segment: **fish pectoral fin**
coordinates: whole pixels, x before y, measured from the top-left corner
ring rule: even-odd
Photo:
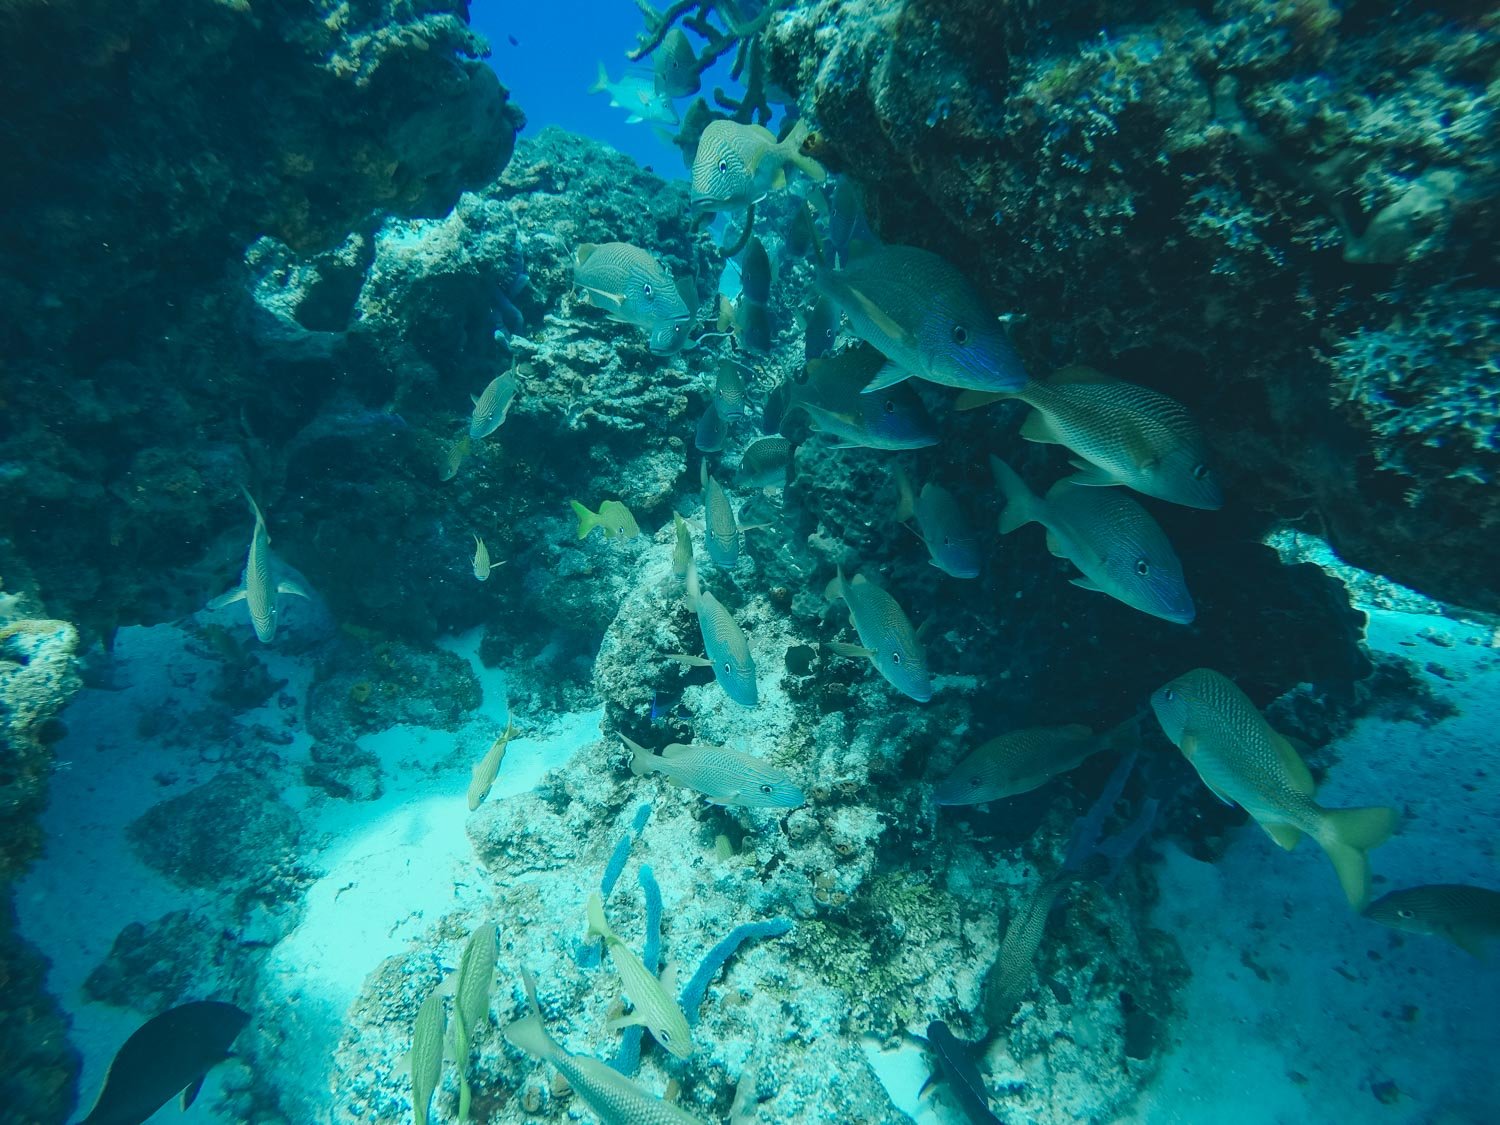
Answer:
[[[828,648],[839,655],[851,658],[875,659],[875,651],[863,646],[845,642],[828,642]]]
[[[1304,834],[1298,829],[1290,825],[1265,823],[1261,825],[1269,837],[1283,849],[1289,851],[1293,850]]]
[[[1037,443],[1050,444],[1063,444],[1056,434],[1047,418],[1041,411],[1032,409],[1023,421],[1020,434],[1023,439]]]
[[[1051,555],[1058,558],[1068,558],[1068,554],[1063,548],[1061,541],[1053,532],[1051,528],[1047,528],[1045,539],[1046,548]]]
[[[278,584],[277,589],[278,593],[299,597],[310,600],[310,596],[304,588],[295,581],[283,579]]]
[[[913,373],[902,368],[892,361],[888,361],[877,371],[873,379],[862,389],[861,393],[872,393],[900,383],[912,377]]]
[[[873,301],[853,286],[845,286],[845,293],[875,325],[880,331],[892,340],[907,346],[914,344],[914,339],[908,331],[895,321]]]
[[[1272,740],[1280,760],[1292,785],[1299,793],[1310,796],[1315,792],[1316,784],[1302,757],[1286,738],[1277,732],[1273,732]]]
[[[1012,396],[1002,393],[974,390],[964,390],[954,401],[954,409],[961,412],[976,409]]]
[[[206,1077],[206,1072],[182,1089],[180,1096],[180,1107],[182,1112],[186,1112],[197,1098]]]
[[[1077,471],[1066,479],[1072,484],[1085,487],[1112,487],[1121,483],[1111,474],[1099,467],[1080,459],[1070,459],[1070,463],[1074,466]]]
[[[711,667],[713,662],[705,657],[674,653],[672,654],[664,654],[665,659],[672,660],[693,667]]]
[[[648,1027],[639,1011],[632,1011],[608,1021],[606,1025],[607,1029],[612,1031],[633,1026]]]
[[[246,588],[242,586],[216,597],[207,603],[207,609],[216,610],[235,603],[246,598],[247,594]]]
[[[1488,956],[1485,944],[1486,930],[1479,924],[1460,924],[1450,925],[1439,931],[1442,936],[1475,958],[1487,961]]]
[[[1070,583],[1078,588],[1094,592],[1104,592],[1098,584],[1086,576],[1081,575],[1070,579]]]
[[[1232,808],[1236,806],[1236,802],[1231,799],[1228,795],[1218,788],[1211,784],[1205,781],[1205,785],[1214,796],[1225,805]]]

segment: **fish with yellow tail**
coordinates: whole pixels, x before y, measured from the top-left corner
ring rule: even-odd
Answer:
[[[575,499],[569,502],[578,520],[577,539],[585,539],[596,527],[601,530],[606,540],[628,540],[637,536],[640,530],[635,518],[626,506],[618,500],[607,500],[601,503],[597,514]]]
[[[492,563],[488,548],[480,536],[474,534],[475,546],[474,555],[472,561],[472,570],[475,578],[482,582],[487,580],[492,570],[506,564],[506,560]]]
[[[1075,484],[1102,487],[1121,485],[1145,495],[1193,508],[1213,510],[1222,507],[1223,496],[1212,469],[1212,460],[1203,434],[1181,403],[1151,389],[1107,376],[1088,367],[1065,367],[1046,381],[1033,381],[1010,393],[966,392],[958,397],[957,408],[964,411],[997,399],[1016,398],[1033,408],[1021,428],[1021,436],[1029,441],[1062,445],[1078,456],[1073,463],[1078,472],[1066,479]]]
[[[266,645],[273,641],[278,628],[279,595],[287,595],[307,598],[308,594],[294,581],[276,575],[276,561],[270,549],[270,539],[263,513],[247,489],[241,488],[242,492],[250,505],[255,521],[241,583],[238,587],[208,602],[209,610],[216,610],[243,600],[247,605],[252,625],[258,639]]]
[[[1050,878],[1040,883],[1019,902],[1009,921],[996,959],[986,975],[982,990],[982,1008],[992,1034],[997,1034],[1007,1026],[1029,991],[1034,977],[1035,956],[1043,938],[1051,911],[1066,883],[1066,879]]]
[[[849,610],[850,620],[860,640],[859,646],[834,641],[827,646],[838,655],[869,659],[889,683],[899,691],[918,702],[926,702],[931,698],[933,690],[924,649],[915,629],[893,596],[860,574],[849,581],[840,568],[824,592],[829,600],[843,598]]]
[[[1319,844],[1332,862],[1350,906],[1361,910],[1369,897],[1370,878],[1366,852],[1386,841],[1397,828],[1397,810],[1382,806],[1327,810],[1314,801],[1315,781],[1293,745],[1271,727],[1247,696],[1230,679],[1211,669],[1196,669],[1169,682],[1152,694],[1151,705],[1167,738],[1176,745],[1210,790],[1224,802],[1241,806],[1279,846],[1290,851],[1305,834]]]
[[[601,896],[596,890],[587,901],[588,935],[603,939],[624,991],[632,1006],[631,1012],[610,1022],[610,1029],[638,1025],[646,1028],[658,1043],[680,1060],[689,1057],[693,1050],[690,1031],[685,1015],[661,980],[647,968],[640,958],[612,929],[607,921]]]
[[[1103,593],[1140,611],[1177,624],[1190,624],[1197,614],[1177,556],[1161,527],[1140,504],[1119,489],[1101,489],[1077,485],[1065,479],[1053,485],[1044,498],[1034,495],[1007,464],[992,455],[991,466],[1005,499],[999,530],[1005,535],[1033,521],[1045,527],[1047,551],[1073,563],[1082,574],[1069,581],[1083,589]]]
[[[712,804],[744,807],[794,809],[805,804],[805,795],[784,769],[762,759],[726,747],[671,744],[659,756],[621,734],[622,743],[632,754],[630,769],[635,776],[658,773],[674,784],[696,791]]]
[[[827,177],[822,165],[801,151],[810,135],[806,122],[799,120],[784,140],[780,141],[764,126],[719,119],[708,124],[700,138],[691,168],[691,207],[700,212],[742,211],[785,185],[787,166],[797,168],[815,182],[821,182]]]
[[[1384,925],[1407,932],[1444,938],[1477,959],[1486,957],[1486,943],[1500,941],[1500,891],[1462,884],[1421,885],[1390,892],[1374,902],[1364,912],[1365,916]]]
[[[669,658],[690,666],[711,667],[716,680],[731,700],[745,707],[758,706],[758,690],[755,667],[745,635],[726,608],[711,593],[700,586],[696,566],[690,555],[686,571],[687,605],[696,613],[707,657],[699,657],[686,654],[671,654]]]
[[[679,1107],[654,1096],[601,1060],[571,1054],[553,1039],[546,1029],[536,995],[535,982],[529,971],[522,969],[528,1005],[528,1014],[502,1029],[506,1040],[520,1050],[555,1067],[578,1097],[607,1125],[703,1125],[702,1121]]]

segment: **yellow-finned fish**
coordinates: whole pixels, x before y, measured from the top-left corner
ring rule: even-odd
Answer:
[[[654,331],[667,322],[686,322],[692,314],[677,281],[656,258],[645,250],[628,243],[580,244],[575,253],[574,284],[591,303],[605,310],[611,319],[642,327],[653,333],[653,349],[658,345]]]
[[[687,571],[687,606],[696,613],[707,658],[683,654],[672,654],[670,658],[692,666],[711,667],[716,680],[731,700],[745,707],[758,706],[758,690],[755,666],[745,635],[726,608],[708,591],[700,587],[696,567],[690,559]]]
[[[296,582],[276,576],[276,561],[270,550],[270,539],[263,513],[247,489],[240,489],[251,506],[255,521],[241,583],[238,587],[210,601],[207,608],[216,610],[242,600],[246,602],[256,636],[262,643],[269,644],[275,639],[278,623],[278,597],[282,594],[307,598],[308,594]]]
[[[842,598],[848,607],[851,621],[860,639],[860,646],[834,642],[827,647],[841,655],[870,659],[889,683],[907,696],[919,702],[931,699],[933,689],[923,647],[915,629],[894,598],[861,574],[848,581],[840,568],[824,593],[829,599]]]
[[[1384,806],[1328,810],[1316,804],[1314,779],[1298,753],[1266,720],[1240,689],[1223,674],[1204,668],[1185,673],[1154,692],[1150,702],[1168,739],[1178,747],[1211,791],[1225,802],[1241,806],[1282,849],[1291,850],[1305,834],[1316,841],[1332,861],[1349,904],[1359,910],[1367,902],[1370,881],[1366,852],[1386,841],[1397,828],[1397,810]]]
[[[504,422],[517,392],[518,380],[516,367],[514,363],[509,371],[493,379],[479,396],[472,398],[473,406],[469,427],[469,438],[479,440],[493,434]]]
[[[1371,920],[1402,931],[1444,938],[1475,957],[1482,958],[1486,955],[1485,942],[1500,939],[1500,891],[1462,884],[1433,884],[1410,887],[1390,892],[1371,904],[1364,913]]]
[[[509,743],[516,735],[513,721],[508,717],[506,730],[493,741],[485,756],[471,770],[471,779],[467,793],[468,807],[471,812],[476,810],[489,794],[502,763]]]
[[[1049,553],[1070,560],[1083,575],[1069,580],[1082,589],[1104,593],[1138,610],[1177,624],[1191,624],[1196,612],[1177,557],[1163,530],[1143,507],[1122,490],[1085,487],[1064,479],[1051,486],[1045,498],[1035,496],[1009,465],[991,455],[991,466],[1006,502],[1000,518],[1000,533],[1005,535],[1032,521],[1044,526]]]
[[[482,582],[487,580],[492,570],[505,564],[506,559],[498,562],[491,562],[489,551],[483,540],[477,534],[474,535],[475,549],[472,565],[473,574],[477,580]]]
[[[1214,476],[1206,440],[1186,409],[1176,400],[1145,387],[1112,378],[1088,367],[1067,367],[1045,381],[1033,381],[1010,394],[963,393],[956,404],[962,411],[1000,398],[1017,398],[1034,409],[1022,425],[1021,435],[1029,441],[1063,445],[1082,459],[1072,462],[1079,471],[1067,479],[1076,484],[1104,487],[1122,485],[1145,495],[1194,508],[1212,510],[1222,507],[1223,494]]]
[[[554,1040],[546,1030],[536,996],[535,982],[530,973],[523,968],[522,973],[528,1001],[528,1014],[503,1028],[504,1037],[515,1047],[534,1057],[552,1064],[567,1081],[572,1090],[607,1125],[703,1125],[702,1121],[679,1107],[652,1095],[602,1061],[569,1053]]]
[[[852,332],[879,350],[888,360],[864,389],[874,391],[912,377],[964,389],[1013,392],[1028,381],[1022,362],[977,290],[956,268],[938,255],[916,247],[891,245],[872,249],[854,258],[842,269],[819,268],[816,287],[844,312]]]
[[[605,915],[601,895],[595,890],[588,899],[588,934],[603,939],[624,991],[632,1005],[632,1012],[609,1022],[610,1029],[638,1025],[646,1028],[661,1045],[679,1059],[688,1058],[693,1050],[690,1030],[684,1013],[656,975],[646,968],[640,958],[610,927]]]
[[[810,135],[806,122],[800,119],[782,142],[764,126],[719,119],[708,124],[700,137],[691,172],[691,205],[695,210],[707,212],[740,211],[763,199],[772,191],[786,186],[786,165],[791,164],[817,183],[826,179],[826,172],[817,161],[803,154],[802,148]]]
[[[1088,726],[1075,724],[1015,731],[990,739],[956,765],[948,778],[936,786],[936,804],[950,806],[978,804],[1031,791],[1055,777],[1072,770],[1093,754],[1104,748],[1105,741],[1095,737]]]
[[[694,559],[693,546],[689,526],[679,513],[674,512],[674,531],[675,537],[672,569],[677,577],[686,577]]]
[[[621,734],[622,743],[632,752],[631,772],[638,777],[655,771],[677,785],[696,791],[712,804],[746,807],[792,809],[805,804],[805,795],[784,769],[757,757],[724,747],[674,744],[667,746],[659,756]]]
[[[578,521],[577,539],[585,539],[596,526],[601,529],[606,539],[625,540],[636,537],[640,530],[635,518],[624,504],[616,499],[602,502],[597,514],[576,500],[569,500]]]

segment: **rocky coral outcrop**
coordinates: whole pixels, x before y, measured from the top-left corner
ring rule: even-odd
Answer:
[[[861,181],[881,235],[942,251],[984,283],[996,310],[1024,314],[1017,341],[1035,373],[1080,362],[1167,390],[1200,415],[1224,461],[1228,488],[1261,513],[1321,533],[1349,560],[1446,600],[1494,611],[1500,603],[1492,559],[1500,458],[1493,444],[1495,361],[1492,279],[1500,164],[1492,104],[1478,92],[1495,82],[1498,54],[1492,20],[1457,18],[1449,5],[1412,5],[1397,12],[1311,0],[1274,4],[1252,2],[1010,5],[955,0],[829,0],[801,5],[773,20],[765,37],[770,78],[800,98],[819,124],[825,160]]]

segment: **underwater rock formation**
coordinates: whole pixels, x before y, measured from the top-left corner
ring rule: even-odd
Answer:
[[[1223,462],[1221,481],[1257,510],[1325,536],[1346,559],[1441,599],[1489,610],[1500,608],[1500,585],[1488,560],[1500,511],[1495,397],[1493,264],[1500,171],[1493,106],[1477,93],[1496,79],[1493,24],[1440,5],[1381,6],[1230,0],[1199,7],[1160,0],[1134,3],[994,4],[955,0],[820,0],[773,19],[765,35],[769,76],[811,111],[824,143],[819,158],[863,183],[879,234],[944,252],[985,284],[994,307],[1024,316],[1015,338],[1035,373],[1079,362],[1165,390],[1195,412]]]

